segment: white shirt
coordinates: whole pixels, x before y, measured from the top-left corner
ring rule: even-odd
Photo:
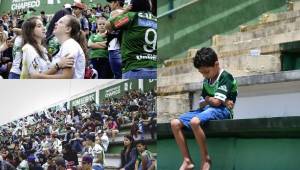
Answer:
[[[22,160],[22,161],[17,168],[17,170],[24,170],[24,169],[28,170],[29,168],[27,160]]]
[[[46,50],[44,47],[43,52],[44,52],[43,55],[45,59],[41,58],[33,46],[27,43],[27,44],[24,45],[22,49],[23,55],[22,54],[23,60],[23,65],[21,74],[21,78],[30,78],[30,74],[34,73],[35,72],[44,72],[48,70],[50,66],[51,63],[50,62],[47,55],[46,54]]]
[[[72,118],[71,115],[68,114],[65,119],[65,123],[68,124],[73,124]]]
[[[88,153],[91,154],[92,154],[93,158],[93,163],[98,163],[100,162],[96,162],[98,158],[98,157],[101,153],[103,156],[103,163],[104,161],[104,151],[102,147],[101,146],[101,145],[95,143],[94,147],[93,148],[91,147],[89,148]]]
[[[56,63],[60,61],[62,57],[63,57],[67,54],[71,54],[74,58],[75,63],[74,63],[73,67],[74,71],[73,75],[73,79],[84,79],[85,67],[86,60],[85,59],[85,55],[81,47],[74,39],[71,38],[62,43],[60,50],[57,55],[55,55],[53,59],[53,63]],[[56,74],[62,74],[62,70],[61,70]]]
[[[21,47],[22,49],[22,44],[23,40],[21,36],[17,36],[14,43],[13,48],[13,62],[12,67],[10,71],[11,72],[16,73],[14,74],[19,74],[20,76],[21,72],[20,67],[22,56],[22,52]]]
[[[55,141],[53,143],[53,148],[59,152],[60,154],[62,151],[62,143],[59,139],[55,139]]]
[[[107,133],[104,133],[101,138],[101,142],[105,152],[107,151],[109,144],[109,139],[107,135],[105,134]]]

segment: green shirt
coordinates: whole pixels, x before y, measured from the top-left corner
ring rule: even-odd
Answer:
[[[107,48],[103,49],[97,48],[99,49],[92,49],[91,48],[89,57],[90,59],[99,58],[108,58],[108,52]],[[93,43],[106,41],[106,37],[105,37],[100,34],[92,34],[89,39],[89,43]]]
[[[96,23],[97,18],[95,17],[97,16],[93,15],[89,18],[89,22],[92,23]]]
[[[216,81],[212,84],[211,85],[210,80],[206,79],[203,81],[203,85],[202,92],[201,96],[204,98],[207,96],[213,97],[222,100],[220,101],[225,101],[226,99],[233,100],[234,104],[235,103],[238,92],[237,89],[237,83],[236,81],[231,74],[224,70],[221,70],[221,72],[219,76]]]
[[[157,68],[157,19],[154,15],[149,12],[129,12],[122,15],[109,19],[113,29],[117,30],[120,29],[123,31],[122,35],[121,52],[122,56],[123,72],[125,72],[136,69],[141,68]]]
[[[54,36],[48,41],[48,45],[47,49],[48,53],[49,54],[53,57],[54,56],[59,52],[60,46],[60,45],[57,38]]]

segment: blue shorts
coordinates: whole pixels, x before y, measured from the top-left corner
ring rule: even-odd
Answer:
[[[190,122],[193,117],[197,117],[200,121],[202,125],[203,124],[211,120],[215,120],[228,119],[230,118],[230,112],[227,108],[223,106],[219,107],[215,107],[207,106],[202,109],[195,110],[193,111],[187,112],[179,116],[179,119],[183,124],[186,128],[191,129]]]
[[[141,68],[137,69],[129,71],[126,72],[122,74],[123,79],[156,79],[157,77],[157,69],[155,68]]]

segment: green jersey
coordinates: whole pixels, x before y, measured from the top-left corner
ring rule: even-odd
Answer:
[[[123,31],[122,35],[121,52],[122,56],[123,72],[125,72],[136,69],[143,68],[157,68],[157,19],[154,15],[149,12],[129,12],[122,15],[109,19],[113,29],[120,29]]]
[[[96,23],[97,18],[95,17],[97,16],[93,15],[88,19],[90,23]]]
[[[108,58],[108,52],[107,48],[103,49],[92,49],[91,48],[89,57],[90,59],[99,58]],[[89,43],[103,42],[106,41],[106,37],[105,37],[100,34],[92,34],[89,39]]]
[[[54,36],[48,41],[48,45],[47,49],[48,53],[49,54],[53,57],[54,56],[58,53],[60,49],[60,45],[57,38]]]
[[[222,100],[220,101],[225,101],[226,99],[233,100],[234,103],[236,101],[237,93],[237,83],[236,81],[231,74],[224,70],[221,70],[221,71],[216,81],[212,84],[211,85],[210,80],[206,79],[203,81],[203,85],[202,92],[201,96],[204,98],[207,96],[213,97]]]

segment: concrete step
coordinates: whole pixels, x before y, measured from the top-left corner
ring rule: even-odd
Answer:
[[[237,43],[254,39],[272,36],[278,34],[286,33],[296,31],[300,29],[300,18],[297,18],[295,22],[291,23],[279,23],[273,26],[268,27],[261,29],[248,32],[238,32],[231,35],[217,35],[213,37],[213,43],[212,41],[213,46],[219,46],[229,44],[233,44]]]
[[[119,169],[119,168],[121,164],[121,155],[119,154],[107,154],[106,152],[105,157],[105,170],[107,169],[116,170],[114,169]],[[157,158],[157,153],[152,153],[155,158]]]
[[[260,21],[258,24],[248,25],[242,25],[240,28],[242,33],[243,32],[247,32],[256,30],[263,29],[267,27],[276,25],[280,23],[288,23],[295,22],[295,19],[299,17],[300,17],[300,10],[296,10],[298,11],[292,11],[277,13],[276,14],[272,13],[266,13],[261,16]]]
[[[286,33],[280,34],[278,34],[273,36],[261,38],[254,39],[237,43],[227,45],[219,46],[214,46],[213,48],[219,53],[229,52],[230,53],[238,51],[248,50],[255,49],[259,49],[264,46],[276,45],[279,44],[288,42],[299,41],[300,39],[300,31],[295,31]]]
[[[271,55],[261,55],[253,56],[249,55],[233,56],[229,56],[219,59],[221,67],[233,74],[235,77],[258,74],[267,73],[279,72],[281,69],[280,53],[276,53]],[[186,64],[182,64],[177,66],[163,68],[159,69],[164,71],[164,77],[160,74],[157,76],[160,80],[157,85],[158,87],[158,92],[165,92],[166,90],[173,89],[176,91],[184,91],[183,85],[187,83],[195,82],[199,82],[203,80],[202,75],[196,70],[190,62]],[[180,69],[185,68],[186,69]]]
[[[184,58],[177,59],[173,59],[165,60],[163,64],[163,67],[169,67],[175,65],[186,63],[192,61],[192,60],[196,53],[198,49],[189,49],[188,48],[187,53],[184,57]]]

